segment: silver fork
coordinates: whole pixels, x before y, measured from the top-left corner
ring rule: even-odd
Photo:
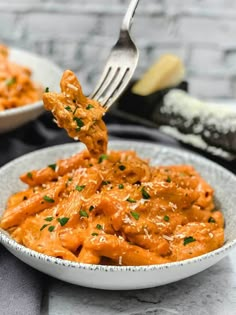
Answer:
[[[112,49],[109,56],[103,72],[96,86],[94,92],[90,96],[90,98],[97,100],[100,104],[108,109],[118,98],[126,88],[136,68],[139,56],[138,50],[131,38],[129,32],[130,31],[134,14],[139,1],[140,0],[131,0],[121,25],[120,34],[118,41]]]

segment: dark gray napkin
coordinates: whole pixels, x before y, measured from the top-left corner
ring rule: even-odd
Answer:
[[[41,303],[43,290],[44,276],[40,273],[26,265],[11,254],[0,244],[0,315],[35,315],[40,314]]]

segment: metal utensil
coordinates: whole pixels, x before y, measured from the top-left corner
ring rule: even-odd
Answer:
[[[139,54],[138,50],[131,38],[129,32],[131,28],[133,18],[136,8],[138,4],[139,0],[131,0],[125,15],[121,26],[119,39],[111,51],[106,64],[103,72],[96,86],[94,91],[89,97],[96,100],[107,109],[115,102],[125,89],[130,81],[137,65]]]

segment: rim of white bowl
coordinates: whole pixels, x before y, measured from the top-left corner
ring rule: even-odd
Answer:
[[[0,118],[10,116],[15,114],[22,113],[30,111],[32,111],[41,107],[42,107],[43,110],[43,102],[42,100],[38,100],[38,101],[32,103],[26,104],[22,106],[8,109],[1,111],[0,112]],[[50,69],[54,69],[52,70],[59,73],[63,74],[63,70],[55,63],[49,59],[45,57],[41,57],[41,56],[33,52],[28,51],[21,49],[13,47],[9,47],[9,50],[15,52],[24,53],[22,54],[27,55],[38,59],[46,63],[50,64]]]
[[[57,258],[43,254],[28,248],[12,239],[8,233],[0,228],[0,243],[35,259],[41,260],[47,263],[52,263],[64,267],[81,269],[91,271],[118,272],[134,272],[151,271],[168,269],[178,267],[183,267],[187,265],[199,263],[201,261],[210,259],[216,256],[225,256],[224,253],[236,247],[236,239],[233,240],[226,243],[221,247],[208,253],[192,258],[180,261],[161,264],[134,266],[116,266],[104,265],[88,264],[70,261]],[[153,147],[153,145],[160,148],[167,149],[173,153],[182,151],[180,152],[184,156],[191,155],[195,159],[206,165],[210,165],[218,169],[219,171],[224,172],[236,182],[236,176],[231,172],[220,165],[200,155],[184,149],[185,150],[169,147],[164,145],[156,144],[149,142],[145,142],[115,139],[110,141],[110,143],[122,142],[136,145],[149,146]],[[60,147],[64,148],[76,145],[72,143],[62,144],[45,148],[28,153],[9,162],[0,168],[0,172],[4,170],[5,168],[17,163],[20,160],[27,156],[28,157],[43,151],[52,151]]]

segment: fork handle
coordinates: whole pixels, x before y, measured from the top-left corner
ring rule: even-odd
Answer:
[[[131,0],[125,15],[123,20],[122,23],[121,27],[121,31],[130,31],[133,19],[133,17],[135,13],[135,11],[139,2],[139,0]]]

